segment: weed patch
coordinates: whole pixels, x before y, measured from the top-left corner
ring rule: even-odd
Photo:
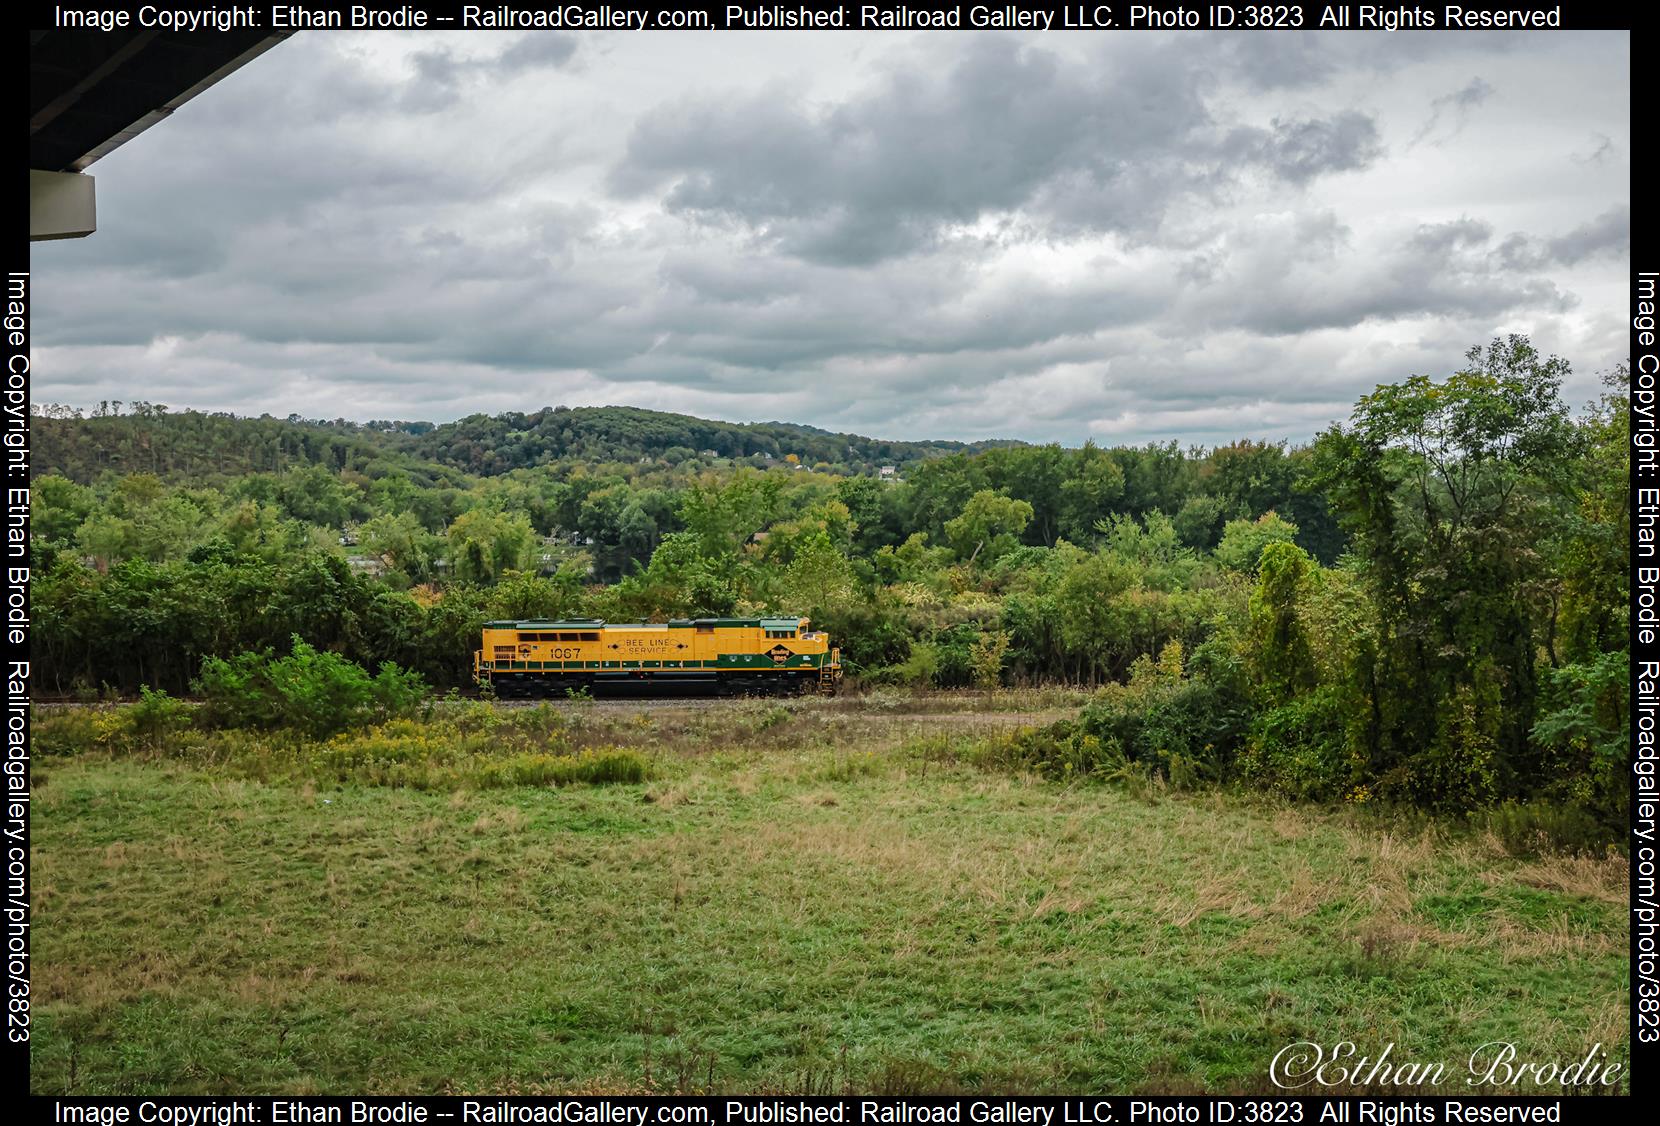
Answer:
[[[425,720],[401,719],[320,740],[293,730],[194,729],[181,722],[178,710],[166,710],[163,724],[145,702],[125,709],[74,710],[43,717],[32,732],[37,752],[48,758],[101,752],[116,757],[176,761],[225,776],[252,780],[360,785],[428,790],[491,789],[507,787],[630,784],[644,782],[651,774],[651,761],[642,751],[625,746],[574,746],[564,718],[551,709],[527,709],[508,714],[484,705],[468,705],[445,716]]]

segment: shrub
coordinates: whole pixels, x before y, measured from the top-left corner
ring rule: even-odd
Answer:
[[[30,725],[31,753],[40,758],[69,756],[94,751],[160,750],[191,727],[193,705],[143,685],[138,703],[119,707],[81,707],[54,709],[39,714]]]
[[[293,654],[269,664],[267,672],[268,682],[274,695],[279,724],[319,737],[349,727],[368,710],[372,700],[372,687],[368,676],[360,667],[332,653],[320,652],[296,639]]]
[[[203,663],[200,675],[193,682],[192,687],[204,700],[202,718],[210,726],[268,728],[279,724],[278,699],[269,678],[269,666],[272,660],[272,653],[267,650],[259,653],[248,652],[229,658],[208,657]]]
[[[138,703],[121,711],[120,715],[127,734],[133,743],[151,749],[158,747],[169,737],[190,727],[192,707],[189,703],[174,698],[162,690],[153,690],[147,685],[140,687],[140,699]]]
[[[914,642],[906,659],[899,664],[873,672],[870,676],[871,683],[907,685],[918,687],[928,687],[932,685],[940,667],[940,653],[936,646],[927,642]]]
[[[1095,737],[1108,754],[1118,753],[1126,762],[1138,764],[1170,778],[1174,769],[1187,777],[1219,777],[1232,766],[1248,715],[1243,701],[1229,688],[1200,679],[1183,679],[1180,672],[1180,645],[1170,644],[1157,664],[1138,658],[1128,685],[1109,685],[1080,713],[1079,724],[1084,734]]]
[[[1544,802],[1506,802],[1487,811],[1481,819],[1509,854],[1527,856],[1552,853],[1601,853],[1619,836],[1607,828],[1591,813],[1581,808]]]
[[[278,659],[269,652],[245,653],[229,659],[208,657],[193,687],[204,697],[204,720],[220,727],[288,728],[313,737],[323,737],[355,725],[413,714],[427,694],[423,678],[390,662],[383,663],[373,679],[360,666],[333,653],[317,650],[295,635],[291,654]]]
[[[932,733],[913,737],[902,745],[901,754],[926,762],[953,763],[958,761],[962,747],[959,741],[944,733]]]
[[[1308,611],[1306,603],[1314,565],[1307,554],[1290,542],[1269,543],[1261,552],[1259,579],[1249,599],[1250,661],[1261,697],[1268,703],[1279,703],[1298,693],[1314,686],[1317,678],[1305,618]]]
[[[1251,725],[1240,764],[1241,774],[1251,781],[1300,800],[1332,800],[1346,795],[1359,780],[1362,767],[1349,753],[1343,709],[1335,688],[1322,688],[1258,715]]]
[[[948,628],[937,631],[928,647],[934,658],[929,678],[934,686],[944,688],[966,687],[972,682],[974,674],[974,647],[981,637],[978,628],[970,623],[959,623]],[[922,647],[916,645],[911,652],[914,660]],[[925,686],[928,681],[919,677],[915,682]]]
[[[370,686],[370,700],[375,711],[382,717],[400,717],[414,714],[427,698],[427,687],[422,677],[414,671],[402,669],[393,662],[387,661],[382,663]]]
[[[1005,630],[983,631],[971,647],[972,680],[976,687],[985,690],[994,690],[1000,685],[1002,669],[1011,638]]]
[[[1595,810],[1605,825],[1623,830],[1629,823],[1629,797],[1627,759],[1631,745],[1631,711],[1627,703],[1630,674],[1629,652],[1610,653],[1550,671],[1538,721],[1531,734],[1546,753],[1544,767],[1548,781],[1544,789],[1549,794]]]
[[[1075,723],[1063,720],[1041,728],[1022,728],[1012,732],[998,734],[969,746],[964,757],[980,768],[1035,773],[1051,779],[1064,780],[1111,777],[1121,772],[1127,763],[1120,748],[1084,731]]]
[[[779,703],[771,703],[757,712],[754,719],[753,727],[756,732],[763,731],[787,722],[793,717],[790,709]]]
[[[37,758],[70,756],[101,748],[111,728],[117,721],[114,712],[77,707],[43,709],[34,717],[30,727],[31,753]]]
[[[1436,736],[1427,749],[1411,761],[1417,801],[1426,806],[1445,810],[1466,811],[1486,805],[1497,796],[1500,757],[1499,734],[1503,716],[1498,669],[1489,661],[1477,666],[1475,683],[1459,685],[1448,699],[1442,700]]]

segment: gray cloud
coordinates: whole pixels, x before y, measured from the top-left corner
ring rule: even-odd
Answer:
[[[1590,221],[1575,228],[1566,234],[1549,240],[1548,249],[1552,260],[1565,265],[1575,265],[1590,258],[1612,256],[1629,249],[1630,235],[1630,206],[1623,204],[1609,209]]]
[[[1287,121],[1275,118],[1270,129],[1240,130],[1231,140],[1236,152],[1263,165],[1279,178],[1301,186],[1321,175],[1364,169],[1383,153],[1376,124],[1368,115],[1350,109],[1327,119]]]
[[[1470,112],[1488,100],[1494,93],[1493,89],[1481,76],[1477,76],[1460,89],[1432,100],[1430,117],[1414,136],[1412,144],[1416,144],[1433,137],[1436,143],[1444,143],[1459,134],[1467,123]]]
[[[1590,260],[1617,260],[1629,251],[1630,231],[1630,206],[1622,202],[1560,236],[1541,239],[1518,233],[1508,236],[1496,250],[1497,260],[1507,269],[1536,271],[1556,266],[1575,266]]]
[[[769,245],[814,261],[858,266],[928,248],[953,228],[1019,210],[1058,231],[1120,231],[1139,236],[1156,227],[1166,210],[1195,197],[1212,197],[1231,184],[1242,163],[1302,185],[1325,173],[1363,168],[1381,152],[1374,122],[1353,109],[1326,120],[1274,120],[1269,128],[1218,129],[1199,90],[1208,81],[1177,43],[1121,55],[1100,66],[1074,63],[1008,38],[978,38],[940,75],[895,70],[865,94],[825,109],[810,107],[775,89],[742,101],[708,101],[665,108],[637,125],[610,184],[628,195],[663,189],[667,208],[709,222],[735,224]]]
[[[1571,159],[1577,163],[1586,164],[1599,164],[1611,158],[1617,149],[1611,137],[1597,132],[1592,138],[1595,143],[1589,152],[1571,154]]]
[[[575,35],[556,31],[546,31],[528,34],[514,42],[498,56],[492,65],[512,73],[549,67],[561,67],[572,61],[576,54],[579,40]]]
[[[1468,218],[1385,232],[1368,255],[1352,255],[1353,233],[1329,215],[1267,219],[1253,230],[1233,233],[1216,255],[1207,285],[1183,298],[1189,319],[1273,337],[1429,320],[1500,319],[1520,309],[1558,314],[1572,310],[1576,300],[1545,277],[1517,273],[1503,246],[1493,246],[1491,225]]]

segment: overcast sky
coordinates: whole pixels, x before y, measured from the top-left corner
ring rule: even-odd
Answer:
[[[438,420],[552,405],[628,404],[735,421],[784,420],[896,439],[1012,437],[1069,444],[1311,437],[1379,382],[1452,372],[1466,350],[1498,333],[1524,332],[1575,367],[1566,396],[1576,408],[1598,391],[1597,376],[1624,358],[1630,198],[1629,37],[1623,33],[687,33],[301,33],[96,164],[100,231],[88,239],[34,245],[36,401],[88,406],[110,398],[254,414]]]

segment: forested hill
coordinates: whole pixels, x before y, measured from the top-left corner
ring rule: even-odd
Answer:
[[[149,472],[163,477],[203,479],[315,465],[370,474],[395,467],[422,477],[438,479],[448,470],[490,476],[553,461],[611,462],[725,460],[766,464],[787,459],[848,474],[869,474],[888,464],[899,468],[950,453],[1022,444],[1017,442],[886,441],[781,422],[739,424],[629,407],[552,407],[528,414],[475,415],[453,423],[405,422],[257,418],[170,410],[138,401],[124,411],[104,405],[90,415],[60,407],[46,407],[32,422],[36,470],[87,483],[107,470],[120,473]]]
[[[900,466],[949,453],[1014,444],[1008,442],[886,441],[781,422],[738,424],[630,407],[547,408],[531,414],[476,415],[415,434],[410,449],[424,458],[486,476],[563,458],[591,462],[664,458],[673,463],[711,454],[723,459],[785,459],[792,455],[804,465],[824,464],[843,472],[863,473],[884,465]]]
[[[346,421],[238,417],[230,414],[189,411],[171,413],[162,407],[140,402],[121,414],[106,407],[89,416],[58,406],[37,410],[31,421],[32,466],[37,474],[56,474],[87,484],[106,472],[121,474],[147,473],[182,483],[207,483],[259,473],[280,473],[289,469],[321,466],[333,473],[351,471],[374,478],[400,469],[422,484],[452,483],[463,475],[435,464],[420,464],[416,456],[404,450],[394,435]]]

